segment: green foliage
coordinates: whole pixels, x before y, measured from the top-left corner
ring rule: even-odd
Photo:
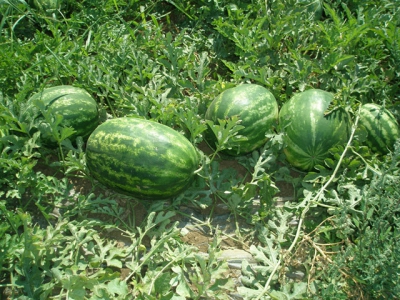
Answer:
[[[264,147],[245,156],[235,158],[230,168],[221,151],[230,147],[228,140],[239,137],[240,117],[212,123],[204,121],[204,114],[211,101],[225,89],[241,83],[255,83],[270,89],[281,107],[295,92],[317,87],[336,95],[326,114],[338,108],[347,110],[356,122],[360,104],[375,102],[399,115],[400,1],[367,1],[277,0],[207,1],[178,0],[26,1],[0,0],[0,291],[2,296],[14,299],[228,299],[230,293],[249,299],[399,299],[399,146],[390,154],[379,156],[363,145],[366,137],[359,125],[347,145],[330,148],[332,156],[306,174],[295,172],[282,156],[283,140],[279,132],[270,136]],[[44,88],[63,84],[72,85],[86,89],[101,107],[102,121],[112,117],[133,116],[155,120],[184,134],[198,148],[204,149],[204,134],[209,127],[218,138],[217,149],[200,151],[202,167],[190,188],[170,201],[150,205],[103,189],[91,178],[86,166],[85,145],[81,139],[71,140],[71,129],[60,126],[60,119],[45,115],[58,146],[56,150],[47,149],[40,143],[40,133],[31,131],[37,124],[22,121],[20,114],[31,95]],[[251,253],[255,261],[242,260],[240,287],[235,286],[228,263],[220,259],[224,241],[228,237]],[[183,241],[179,220],[182,215],[215,233],[205,253]],[[225,205],[236,232],[228,234],[212,224],[220,203]],[[206,213],[201,221],[194,215],[185,215],[184,206]],[[141,220],[136,219],[133,212],[141,206],[146,207]],[[291,197],[280,197],[284,185],[290,186]]]
[[[232,116],[227,120],[219,119],[218,122],[220,124],[214,124],[214,122],[209,120],[205,120],[216,140],[216,148],[213,157],[218,153],[226,149],[232,149],[232,143],[237,142],[242,140],[246,140],[246,138],[238,134],[239,131],[244,128],[240,123],[241,122],[238,116]]]
[[[231,11],[228,18],[219,18],[213,22],[219,32],[234,44],[235,59],[223,61],[233,73],[235,80],[247,79],[257,82],[269,88],[277,98],[284,102],[296,91],[300,91],[313,87],[337,93],[344,91],[358,97],[360,101],[365,102],[382,97],[389,99],[396,98],[398,83],[396,79],[389,75],[391,84],[387,84],[388,80],[386,69],[391,69],[396,65],[396,61],[386,59],[389,49],[384,45],[393,43],[391,36],[399,33],[392,27],[399,12],[389,0],[384,5],[377,7],[362,5],[365,9],[355,5],[353,12],[344,2],[334,0],[332,4],[324,3],[324,22],[316,22],[297,5],[304,1],[284,5],[284,1],[269,1],[266,7],[262,1],[256,3],[256,7]]]
[[[353,219],[356,231],[359,235],[353,235],[355,240],[353,245],[347,249],[345,256],[348,260],[348,265],[346,266],[351,274],[362,287],[363,291],[372,298],[379,299],[395,299],[400,293],[400,287],[398,283],[398,277],[400,273],[399,264],[400,260],[399,243],[400,232],[399,223],[399,190],[396,186],[399,182],[399,144],[397,144],[397,148],[393,154],[392,161],[383,166],[383,175],[374,177],[369,187],[362,195],[362,201],[360,209],[364,218],[363,220]]]

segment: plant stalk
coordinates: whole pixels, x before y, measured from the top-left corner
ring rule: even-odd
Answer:
[[[283,260],[288,256],[296,245],[301,233],[301,228],[306,215],[308,211],[312,204],[316,202],[335,178],[336,175],[348,150],[351,146],[357,126],[359,120],[360,110],[361,106],[360,105],[359,110],[354,123],[352,127],[351,135],[341,156],[340,157],[338,162],[330,178],[322,187],[318,192],[312,199],[308,201],[308,203],[302,212],[297,228],[295,237],[292,243],[288,249],[283,255]],[[261,293],[256,299],[259,300],[262,296],[266,294],[269,289],[270,282],[278,269],[281,263],[282,259],[279,259],[269,277]]]

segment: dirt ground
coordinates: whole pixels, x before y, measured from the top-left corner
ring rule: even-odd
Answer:
[[[177,214],[172,221],[178,221],[182,236],[181,237],[182,241],[197,248],[200,252],[207,253],[208,248],[214,237],[214,232],[209,228],[218,228],[221,232],[222,239],[220,247],[221,247],[223,259],[227,260],[230,267],[230,273],[228,276],[233,279],[237,286],[241,286],[240,279],[241,273],[240,266],[243,259],[252,261],[252,255],[247,251],[252,244],[257,243],[256,237],[252,236],[252,226],[240,217],[236,219],[224,203],[216,203],[213,207],[212,219],[210,217],[210,208],[202,210],[189,204],[180,206],[185,215]],[[136,226],[140,226],[150,212],[149,212],[144,203],[139,201],[131,202],[127,205],[128,198],[121,195],[121,200],[117,200],[120,206],[127,208],[125,214],[126,218],[134,216]],[[92,192],[96,194],[102,193],[114,195],[113,191],[100,189],[93,191],[92,181],[86,179],[74,177],[70,177],[69,182],[73,187],[73,193],[87,195]],[[230,168],[235,169],[240,178],[250,177],[247,170],[234,158],[225,158],[219,161],[221,169]],[[291,184],[283,182],[275,182],[280,191],[276,196],[277,199],[286,200],[293,196],[294,192]],[[125,247],[130,241],[126,238],[118,231],[114,231],[105,234],[110,238],[114,239],[120,247]],[[48,166],[38,165],[35,169],[47,175],[54,176],[55,169]],[[194,221],[186,216],[192,216],[198,220],[207,221],[209,226],[196,224]],[[121,269],[121,276],[122,278],[131,272],[127,269]],[[202,145],[201,150],[207,154],[211,151],[206,145]],[[236,228],[240,228],[241,233],[239,237]],[[235,296],[231,299],[241,299],[241,296]],[[95,217],[104,218],[104,216],[95,216]]]
[[[213,208],[213,217],[210,221],[212,226],[220,228],[225,235],[221,247],[227,249],[238,248],[243,249],[247,248],[246,243],[236,241],[235,232],[236,225],[233,218],[230,214],[229,209],[222,203],[217,203]],[[201,252],[206,252],[209,244],[213,237],[213,233],[206,229],[198,226],[191,226],[188,219],[178,214],[173,221],[177,221],[181,224],[183,234],[182,239],[184,242],[197,247]],[[140,225],[149,213],[142,201],[136,201],[134,205],[126,205],[126,197],[122,197],[118,204],[127,208],[126,215],[133,215],[136,226]],[[234,158],[225,157],[219,161],[220,169],[233,168],[237,173],[239,178],[249,177],[248,171]],[[92,182],[86,179],[74,177],[70,177],[69,182],[73,187],[75,193],[86,195],[93,192]],[[275,197],[285,199],[290,199],[294,193],[292,184],[283,182],[275,182],[280,191]],[[210,208],[202,210],[189,205],[182,207],[186,214],[191,214],[201,220],[207,219],[210,215]],[[55,168],[50,167],[39,163],[36,167],[36,171],[40,171],[44,174],[54,176]],[[213,151],[203,142],[198,148],[206,154],[210,154]],[[238,217],[237,221],[241,229],[250,229],[250,225]],[[113,194],[115,192],[105,190],[107,197],[107,193]],[[94,193],[104,193],[104,190],[98,191]],[[114,238],[118,239],[122,237],[115,236]],[[187,224],[188,226],[187,230],[184,229]],[[250,237],[249,244],[252,242]]]

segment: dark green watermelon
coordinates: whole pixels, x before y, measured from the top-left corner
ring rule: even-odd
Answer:
[[[337,109],[326,115],[325,113],[330,104],[333,99],[333,94],[319,89],[310,89],[295,95],[287,102],[282,107],[279,114],[280,127],[283,129],[284,148],[284,152],[289,163],[295,167],[307,171],[312,169],[316,164],[323,164],[324,160],[328,157],[330,148],[338,144],[345,144],[348,140],[350,135],[351,123],[349,114],[343,109]]]
[[[106,186],[121,192],[143,199],[162,199],[174,197],[183,191],[190,185],[199,166],[199,156],[197,150],[183,135],[169,127],[156,122],[142,119],[124,117],[110,120],[98,126],[88,139],[86,153],[87,165],[93,177]]]
[[[205,116],[206,120],[210,120],[217,124],[219,119],[223,120],[237,115],[241,121],[240,125],[245,127],[237,133],[244,138],[230,141],[231,148],[223,151],[230,155],[242,155],[250,152],[264,145],[268,139],[265,134],[271,133],[277,124],[278,116],[278,105],[276,100],[272,93],[264,87],[254,84],[243,84],[236,87],[225,90],[212,102],[208,108]],[[206,138],[210,144],[215,144],[216,140],[215,135],[209,130],[206,135]]]
[[[360,119],[359,123],[365,128],[367,135],[366,143],[372,150],[381,154],[385,154],[391,150],[393,150],[393,147],[396,140],[400,138],[400,131],[398,123],[396,119],[390,111],[383,107],[377,104],[373,103],[370,103],[362,105],[360,113]]]
[[[47,88],[42,91],[35,94],[29,99],[21,118],[23,122],[31,122],[34,120],[41,134],[41,140],[48,146],[55,146],[56,142],[50,129],[49,123],[47,123],[37,105],[37,101],[41,101],[46,110],[54,117],[58,115],[62,116],[61,126],[70,127],[76,132],[69,138],[73,141],[79,136],[86,139],[99,124],[99,113],[97,103],[85,89],[67,85],[61,85]]]

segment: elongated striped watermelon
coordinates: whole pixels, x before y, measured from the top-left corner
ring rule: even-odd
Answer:
[[[46,111],[54,117],[58,115],[62,116],[61,126],[70,127],[76,132],[69,137],[73,142],[79,135],[86,139],[90,134],[99,124],[99,113],[96,101],[90,95],[87,91],[81,88],[64,85],[47,88],[42,91],[35,94],[27,101],[27,105],[21,119],[25,122],[31,122],[33,119],[41,133],[41,140],[48,146],[55,146],[56,142],[51,132],[49,124],[44,118],[38,106],[38,101],[41,101]]]
[[[400,131],[399,126],[396,119],[390,111],[383,107],[377,104],[369,103],[362,105],[360,113],[360,119],[359,123],[364,127],[368,135],[366,143],[372,150],[381,154],[386,154],[389,150],[393,150],[393,146],[396,140],[400,138]]]
[[[163,199],[175,196],[182,192],[191,182],[199,165],[199,156],[194,146],[181,134],[171,128],[153,121],[125,117],[110,120],[98,126],[88,139],[86,153],[87,165],[93,177],[106,186],[115,190],[132,195],[138,198],[149,199]]]
[[[266,134],[271,132],[277,124],[278,118],[278,105],[276,100],[272,93],[264,87],[254,84],[243,84],[236,87],[225,90],[218,96],[213,101],[208,108],[205,116],[206,120],[210,120],[217,124],[219,119],[225,120],[230,117],[238,116],[241,121],[240,125],[245,126],[237,133],[245,138],[229,142],[233,148],[223,151],[230,155],[240,155],[248,153],[262,146],[267,140]],[[206,139],[214,145],[216,141],[215,135],[209,130],[206,135]]]
[[[295,95],[284,104],[281,109],[279,115],[280,125],[284,133],[283,137],[285,145],[284,152],[289,163],[295,167],[304,170],[311,170],[315,165],[320,164],[329,156],[329,149],[338,144],[342,144],[346,143],[349,137],[351,124],[349,115],[344,109],[337,109],[325,116],[324,114],[333,99],[332,93],[317,89],[310,89]]]

